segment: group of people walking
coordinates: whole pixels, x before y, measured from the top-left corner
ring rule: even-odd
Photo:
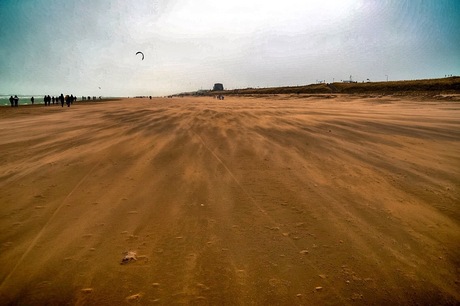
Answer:
[[[49,95],[45,95],[43,99],[45,106],[50,106],[52,102],[52,105],[60,103],[62,108],[64,105],[65,102],[68,108],[70,105],[74,103],[73,102],[77,100],[77,97],[72,95],[73,94],[64,96],[61,92],[61,96],[52,97]],[[18,107],[19,103],[19,99],[17,95],[13,96],[10,96],[9,100],[11,105],[11,107]],[[34,105],[36,99],[32,96],[30,100],[32,105]]]
[[[68,107],[75,101],[77,100],[76,95],[75,97],[72,95],[66,95],[64,98],[64,96],[61,92],[61,95],[56,97],[52,97],[48,95],[44,97],[44,102],[46,107],[47,106],[51,105],[52,102],[53,106],[55,103],[58,104],[60,103],[62,108],[64,105],[64,101]]]

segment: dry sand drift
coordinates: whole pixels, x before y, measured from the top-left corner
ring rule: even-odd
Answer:
[[[363,98],[344,96],[328,97],[279,97],[243,98],[227,97],[222,101],[209,98],[138,99],[96,104],[77,104],[70,108],[52,107],[0,108],[0,303],[27,305],[87,305],[160,304],[235,305],[458,304],[460,298],[460,103],[425,99],[386,97]]]

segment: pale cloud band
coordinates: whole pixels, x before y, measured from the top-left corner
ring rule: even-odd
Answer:
[[[249,0],[217,1],[206,0],[200,1],[183,0],[167,1],[104,1],[84,0],[78,1],[28,0],[20,1],[4,0],[0,5],[0,78],[0,93],[35,93],[40,94],[66,91],[78,94],[127,95],[145,94],[160,95],[211,87],[214,82],[221,82],[229,88],[308,84],[320,79],[332,82],[354,75],[357,80],[383,80],[387,74],[394,79],[405,79],[438,77],[448,74],[460,74],[460,44],[457,30],[460,26],[460,3],[456,1],[337,1],[329,0],[315,1],[295,0],[275,1]],[[146,60],[140,61],[134,54],[140,50],[144,52]]]

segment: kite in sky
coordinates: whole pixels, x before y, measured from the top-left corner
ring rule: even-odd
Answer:
[[[144,60],[144,56],[143,52],[139,51],[135,53],[137,54],[135,55],[140,54],[142,55],[142,60]]]

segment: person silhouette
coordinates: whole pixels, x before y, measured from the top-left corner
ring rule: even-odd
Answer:
[[[65,96],[65,101],[67,105],[67,107],[70,107],[70,96],[68,95]]]

